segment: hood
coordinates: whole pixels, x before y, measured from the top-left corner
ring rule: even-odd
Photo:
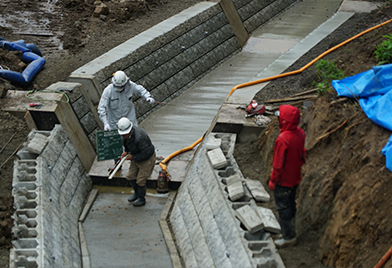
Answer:
[[[290,105],[281,105],[279,108],[279,120],[281,131],[290,130],[295,130],[297,127],[300,121],[300,113],[298,108]]]

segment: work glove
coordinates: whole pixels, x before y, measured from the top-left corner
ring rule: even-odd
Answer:
[[[271,190],[274,190],[275,189],[275,185],[277,184],[274,183],[270,180],[269,179],[268,185]]]
[[[145,100],[147,101],[151,104],[152,104],[156,101],[151,97],[149,97]]]
[[[110,124],[106,123],[104,125],[104,131],[110,131],[111,130],[109,125]]]

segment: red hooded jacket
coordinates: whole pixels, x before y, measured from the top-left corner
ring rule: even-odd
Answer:
[[[301,175],[301,167],[305,162],[306,149],[304,148],[305,138],[306,136],[304,131],[298,126],[300,119],[300,113],[298,108],[290,105],[281,105],[279,108],[279,113],[280,133],[275,142],[274,149],[273,168],[271,176],[271,183],[276,184],[277,182],[280,186],[287,187],[292,187],[299,184],[302,178]]]

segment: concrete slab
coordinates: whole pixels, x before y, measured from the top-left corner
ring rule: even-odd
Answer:
[[[363,13],[367,13],[377,9],[385,5],[385,2],[376,2],[356,1],[350,1],[344,0],[338,11],[341,12],[346,12]]]
[[[32,139],[28,144],[26,147],[27,150],[31,152],[36,154],[40,154],[43,150],[47,143],[48,137],[45,135],[39,133],[35,133],[34,137]]]
[[[270,196],[268,192],[266,191],[260,181],[245,179],[246,185],[250,191],[255,200],[261,202],[269,202],[270,200]]]
[[[235,210],[235,214],[238,219],[243,223],[246,228],[250,233],[254,233],[259,231],[263,229],[263,224],[261,219],[258,215],[249,205],[245,205]]]
[[[274,214],[272,210],[268,208],[261,207],[257,207],[257,212],[260,217],[262,220],[264,226],[264,230],[273,233],[279,233],[281,232],[281,228],[279,223]]]
[[[218,169],[226,167],[228,164],[227,160],[220,147],[207,152],[207,155],[214,169]]]
[[[178,160],[174,159],[170,161],[170,165],[167,170],[170,173],[172,182],[182,182],[184,178],[185,174],[189,161],[190,160]],[[94,162],[89,172],[90,177],[108,178],[108,169],[114,165],[114,160],[97,161],[97,158],[95,158]],[[121,170],[118,171],[113,178],[116,179],[125,179],[125,178],[130,166],[130,161],[126,161],[122,166]],[[155,165],[154,169],[149,181],[157,181],[160,169],[159,165]]]
[[[232,183],[226,187],[228,191],[230,200],[234,202],[240,199],[245,195],[245,191],[243,185],[241,181],[237,181],[233,183]]]
[[[244,116],[248,113],[244,110],[237,107],[241,106],[245,106],[249,104],[250,103],[236,104],[228,103],[224,103],[221,107],[217,120],[217,124],[236,124],[251,127],[259,127],[254,121],[252,118],[247,118]]]
[[[307,19],[310,19],[314,16],[324,17],[324,21],[315,20],[322,24],[317,26],[315,24],[312,32],[306,27],[303,28],[299,25],[294,24],[289,20],[296,20],[289,14],[286,18],[286,15],[282,15],[282,17],[278,17],[268,25],[255,32],[253,36],[261,38],[262,37],[287,39],[288,38],[297,38],[302,35],[304,38],[284,54],[276,58],[275,61],[266,68],[260,69],[261,71],[249,81],[254,81],[278,75],[283,72],[303,55],[327,36],[339,27],[343,23],[355,13],[341,12],[334,13],[332,12],[327,12],[321,16],[318,12],[317,12]],[[229,103],[249,103],[256,93],[264,88],[269,82],[264,82],[258,84],[238,89],[234,92],[226,102]],[[300,36],[298,32],[294,37],[288,27],[277,32],[273,32],[276,26],[274,23],[281,23],[280,20],[284,20],[287,25],[291,25],[293,27],[292,31],[298,31],[297,27],[301,28],[304,31]],[[295,14],[301,14],[301,6],[315,2],[323,3],[323,1],[313,1],[307,0],[300,2],[300,6],[295,5],[290,11]],[[327,1],[326,4],[330,4],[334,7],[337,1]],[[299,15],[299,19],[301,20],[304,18]]]
[[[105,188],[100,188],[100,192],[94,203],[90,212],[83,224],[84,235],[87,243],[90,256],[91,267],[100,268],[113,267],[111,268],[138,267],[172,267],[171,259],[158,223],[162,211],[166,203],[167,195],[155,195],[151,192],[146,195],[147,204],[143,207],[135,207],[127,202],[129,188],[124,189],[118,188],[113,189]]]

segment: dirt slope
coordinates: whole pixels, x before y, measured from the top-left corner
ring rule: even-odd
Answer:
[[[306,132],[307,163],[303,166],[303,178],[298,191],[298,210],[296,225],[299,243],[295,248],[283,249],[279,251],[287,267],[374,267],[392,245],[392,220],[391,200],[392,188],[390,184],[391,173],[385,166],[385,158],[381,152],[392,132],[376,125],[367,118],[356,101],[352,100],[334,103],[338,98],[335,92],[332,88],[328,95],[319,97],[307,110],[302,109],[302,116],[300,125]],[[235,156],[245,176],[254,179],[259,179],[268,190],[267,184],[272,166],[273,143],[280,131],[276,118],[256,141],[237,145]],[[365,71],[377,64],[373,53],[376,46],[384,40],[383,36],[392,32],[392,25],[387,24],[379,29],[371,32],[323,58],[333,60],[342,71],[348,76]],[[390,6],[369,14],[357,14],[336,31],[325,39],[286,71],[297,70],[325,51],[360,32],[391,18],[392,8]],[[314,65],[301,74],[273,81],[254,97],[260,102],[269,99],[287,97],[295,93],[314,88],[312,81],[318,81]],[[391,259],[384,267],[392,267]],[[276,212],[273,202],[269,206]]]

